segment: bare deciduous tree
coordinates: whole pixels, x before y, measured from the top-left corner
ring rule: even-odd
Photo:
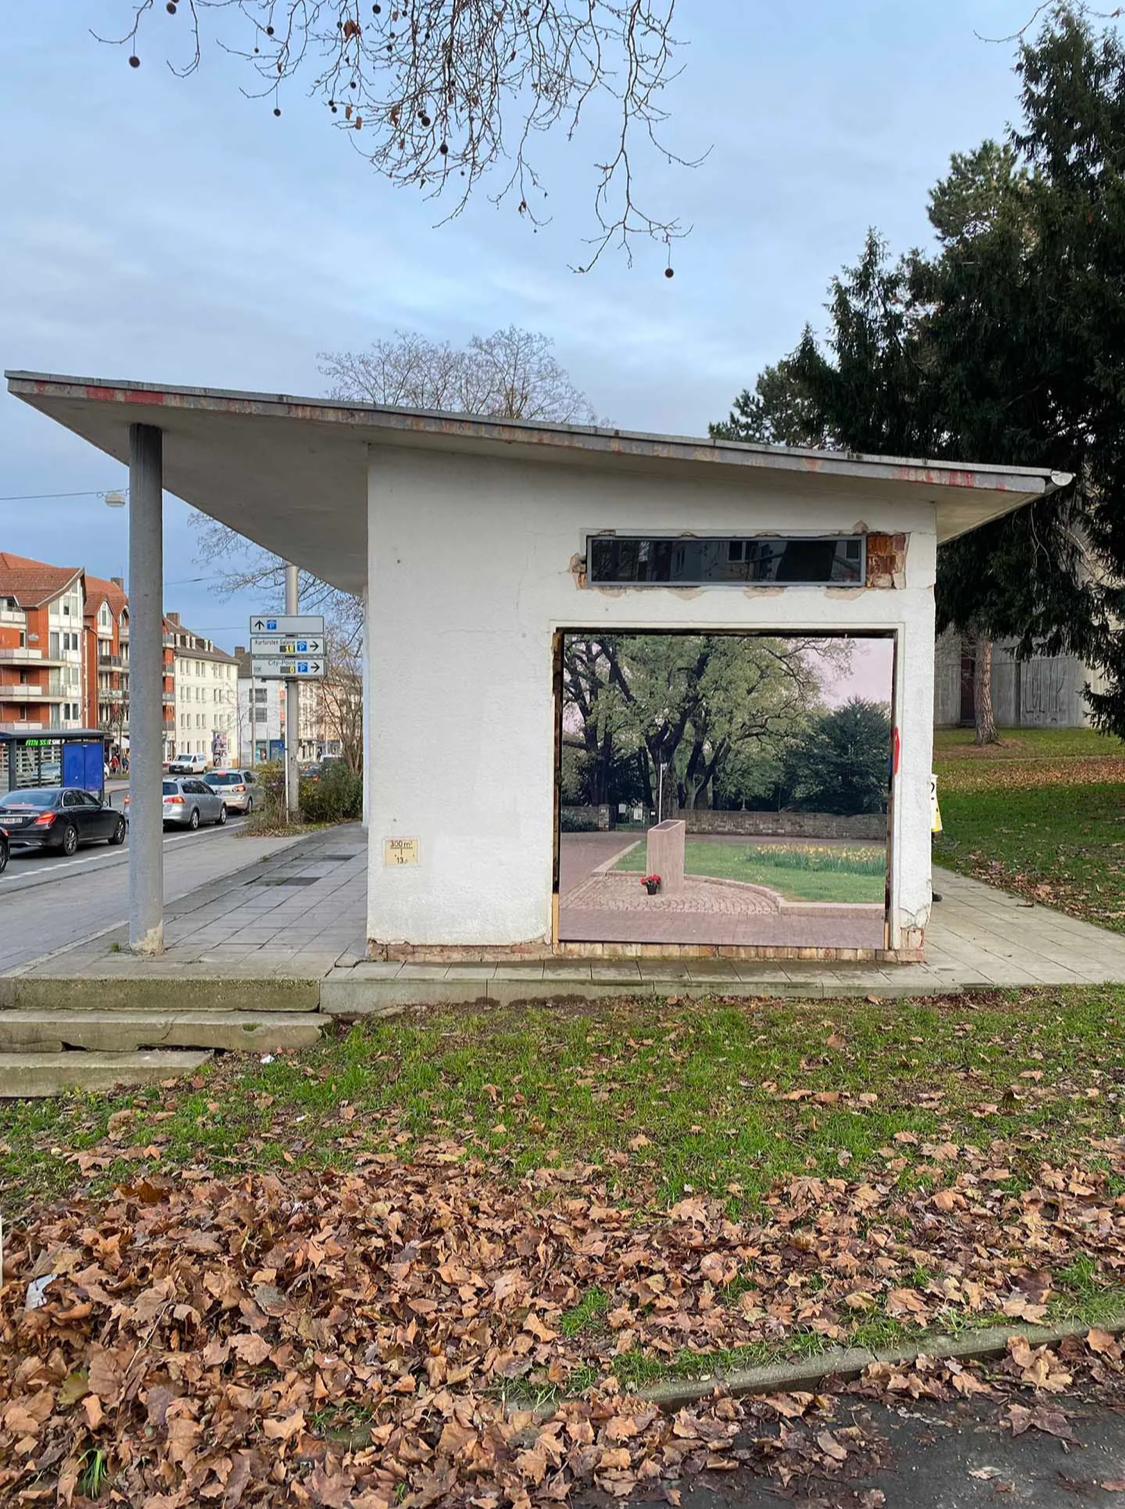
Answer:
[[[129,63],[138,68],[144,49],[169,45],[154,35],[160,10],[175,16],[172,71],[183,78],[199,69],[209,43],[243,59],[257,79],[249,94],[266,99],[279,116],[283,89],[298,77],[376,171],[394,183],[452,196],[450,219],[461,211],[482,178],[500,171],[495,201],[512,198],[520,214],[540,224],[546,191],[529,149],[537,136],[560,128],[570,140],[594,100],[609,101],[615,112],[610,148],[595,166],[594,204],[597,227],[582,272],[614,241],[630,254],[631,239],[640,234],[668,242],[683,232],[678,222],[650,215],[635,200],[634,157],[639,138],[667,163],[683,161],[661,144],[657,132],[668,117],[660,103],[663,88],[674,78],[673,0],[458,0],[388,0],[360,5],[359,0],[197,0],[99,0],[106,14],[123,8],[128,16],[123,32],[98,38],[129,47]]]
[[[460,351],[415,332],[401,331],[361,352],[321,353],[320,370],[331,381],[330,397],[346,400],[562,423],[596,420],[591,404],[552,354],[550,337],[513,326],[487,337],[474,336]],[[284,562],[220,522],[195,512],[190,516],[199,533],[198,560],[223,567],[216,586],[222,596],[251,588],[280,603],[284,585]],[[322,612],[358,647],[363,612],[359,600],[302,571],[298,579],[301,611]]]
[[[326,633],[326,677],[305,690],[315,696],[315,717],[326,738],[339,743],[341,755],[350,770],[361,771],[363,764],[363,679],[362,656],[354,640],[330,623]]]
[[[214,588],[222,598],[244,590],[254,590],[262,595],[263,605],[279,605],[283,602],[285,563],[272,553],[250,541],[230,527],[204,514],[193,511],[189,520],[198,533],[196,558],[200,563],[219,567]],[[339,626],[341,632],[358,645],[362,626],[362,603],[352,594],[338,589],[309,573],[301,570],[298,581],[298,599],[301,612],[321,613]]]
[[[329,395],[333,398],[488,416],[565,423],[595,423],[596,415],[586,396],[578,390],[551,351],[553,343],[548,336],[511,326],[488,337],[473,336],[463,349],[455,349],[447,342],[437,343],[416,332],[398,331],[393,338],[376,341],[363,352],[320,353],[320,370],[330,381]]]

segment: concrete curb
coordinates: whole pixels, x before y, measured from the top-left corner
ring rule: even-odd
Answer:
[[[191,975],[184,968],[177,974],[138,976],[96,974],[68,976],[0,976],[0,1009],[41,1013],[45,1021],[55,1012],[151,1012],[156,1014],[201,1012],[315,1013],[319,1010],[321,981],[317,978],[271,976]]]
[[[1085,1335],[1091,1326],[1075,1321],[1047,1327],[1027,1324],[986,1328],[960,1336],[942,1335],[930,1338],[925,1345],[874,1350],[863,1348],[831,1348],[811,1358],[724,1373],[717,1371],[709,1377],[658,1384],[630,1395],[671,1410],[712,1397],[716,1387],[733,1396],[796,1391],[812,1391],[830,1375],[851,1382],[873,1363],[912,1364],[920,1355],[936,1360],[981,1360],[1006,1354],[1010,1337],[1020,1336],[1037,1346]],[[1114,1334],[1125,1332],[1125,1308],[1100,1323],[1098,1328]]]

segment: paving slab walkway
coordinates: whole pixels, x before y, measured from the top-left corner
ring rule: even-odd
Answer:
[[[878,966],[730,960],[552,960],[493,964],[425,965],[368,962],[365,956],[366,844],[359,825],[349,825],[301,839],[282,853],[199,889],[169,905],[166,924],[167,952],[160,960],[139,960],[124,951],[124,929],[0,976],[0,997],[21,1006],[13,977],[39,984],[39,1001],[52,981],[117,983],[116,1006],[131,1005],[123,991],[130,981],[191,982],[204,1004],[209,981],[223,981],[222,1008],[237,1009],[240,983],[253,1009],[255,984],[307,981],[308,990],[273,1009],[325,1009],[341,1015],[396,1009],[407,1004],[479,999],[498,1002],[573,994],[599,996],[638,993],[831,996],[845,994],[876,994],[889,997],[995,987],[1125,982],[1125,937],[950,872],[934,870],[934,885],[944,898],[934,906],[924,964]],[[581,861],[572,863],[568,878],[575,886],[612,852],[612,835],[599,835]]]
[[[312,834],[194,890],[165,906],[165,952],[159,959],[138,959],[126,951],[128,932],[124,927],[9,971],[12,976],[43,978],[106,977],[182,978],[186,971],[194,976],[320,978],[335,966],[359,963],[366,951],[366,840],[357,823]]]

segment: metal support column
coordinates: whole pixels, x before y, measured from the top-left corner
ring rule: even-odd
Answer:
[[[370,822],[371,795],[369,786],[371,765],[369,750],[371,733],[370,720],[370,629],[368,609],[368,594],[366,588],[362,596],[363,616],[361,673],[362,717],[361,753],[362,765],[362,826],[366,832]]]
[[[134,953],[152,955],[163,952],[163,848],[162,781],[163,774],[162,431],[147,424],[130,425],[129,522],[130,703],[129,942]]]
[[[290,815],[295,816],[299,810],[299,768],[298,757],[299,735],[299,712],[300,680],[293,678],[286,681],[286,724],[285,737],[287,806]],[[298,570],[296,566],[287,564],[285,568],[285,611],[287,615],[296,615],[298,611]]]

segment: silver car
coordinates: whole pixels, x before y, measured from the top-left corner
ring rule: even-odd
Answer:
[[[256,804],[261,804],[263,790],[257,782],[253,771],[245,769],[213,771],[205,777],[205,783],[223,797],[229,811],[248,813],[252,812]]]
[[[223,798],[197,777],[173,777],[163,779],[163,821],[165,825],[174,824],[196,830],[203,823],[225,824],[227,820],[227,806]]]

